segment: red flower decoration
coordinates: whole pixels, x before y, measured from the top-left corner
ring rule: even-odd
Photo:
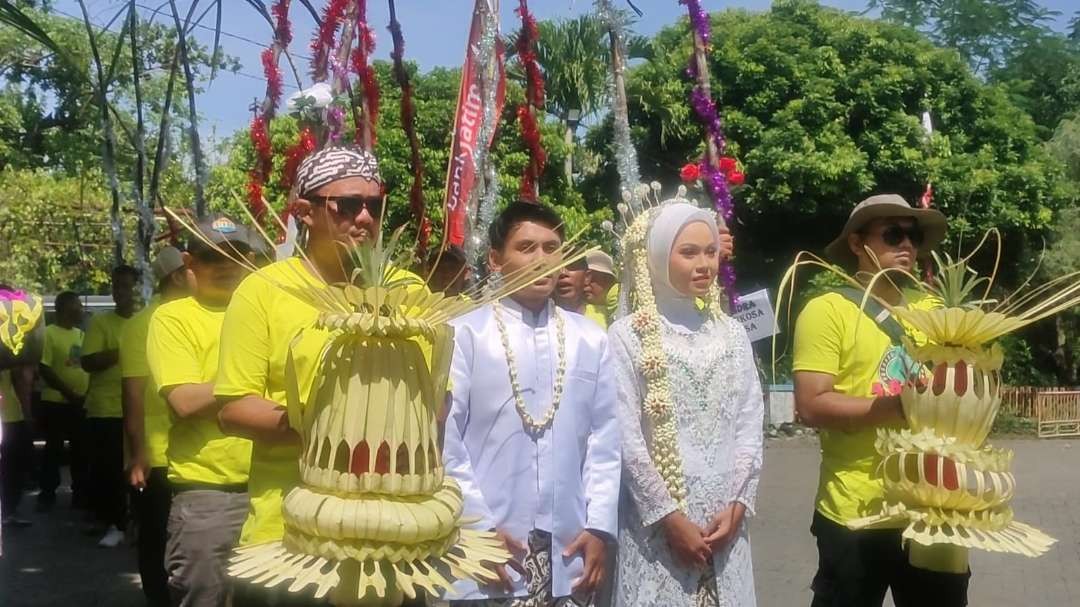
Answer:
[[[745,181],[745,176],[742,172],[736,171],[732,171],[727,174],[727,179],[730,184],[735,186],[742,185]]]
[[[688,163],[681,168],[680,175],[682,181],[688,183],[697,181],[700,176],[700,170],[697,163]]]
[[[735,158],[725,156],[720,158],[719,163],[719,167],[722,172],[726,174],[736,170],[737,168],[737,162]]]

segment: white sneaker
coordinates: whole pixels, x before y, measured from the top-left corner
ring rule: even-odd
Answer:
[[[109,548],[113,548],[123,543],[125,536],[124,532],[120,531],[115,525],[109,527],[105,534],[98,543],[98,547]]]

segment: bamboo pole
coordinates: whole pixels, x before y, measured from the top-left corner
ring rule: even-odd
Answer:
[[[187,16],[182,25],[176,6],[175,0],[169,0],[169,3],[178,37],[178,47],[180,62],[184,72],[189,114],[189,136],[191,143],[195,173],[194,194],[197,218],[205,218],[207,210],[204,190],[207,178],[206,166],[198,130],[198,119],[196,107],[194,75],[191,68],[188,52],[186,37],[186,25],[190,20],[200,0],[193,0]]]
[[[147,164],[147,156],[145,144],[145,133],[141,81],[142,73],[141,56],[137,42],[138,32],[138,17],[135,0],[129,0],[129,14],[130,22],[129,31],[131,50],[133,83],[136,105],[136,131],[134,136],[136,152],[136,165],[134,173],[134,186],[133,191],[135,207],[138,213],[138,223],[136,245],[137,266],[140,271],[142,297],[148,301],[154,289],[154,278],[151,271],[150,253],[155,227],[152,213],[144,196],[144,181]]]
[[[110,216],[115,262],[119,266],[124,260],[124,238],[123,227],[120,215],[121,196],[116,169],[116,143],[108,106],[106,78],[91,20],[84,0],[79,0],[84,24],[89,40],[97,80],[95,90],[100,112],[100,116],[104,137],[103,169],[108,180],[111,198]]]

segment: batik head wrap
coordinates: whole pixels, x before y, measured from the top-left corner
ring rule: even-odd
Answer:
[[[381,184],[377,158],[370,152],[356,146],[334,146],[322,149],[305,158],[297,170],[296,182],[297,194],[301,197],[328,184],[348,178],[358,177]]]

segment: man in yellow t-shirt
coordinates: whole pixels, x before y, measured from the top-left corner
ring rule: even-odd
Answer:
[[[617,305],[617,291],[616,285],[617,279],[612,258],[605,252],[597,250],[587,254],[586,259],[587,268],[585,289],[587,304],[585,310],[585,316],[593,320],[606,329],[614,317],[614,309]],[[609,307],[608,303],[610,294],[615,294],[615,305]]]
[[[861,292],[854,289],[828,293],[810,300],[797,320],[794,338],[795,403],[799,417],[806,424],[819,428],[822,454],[819,485],[811,532],[816,536],[820,564],[813,581],[813,607],[842,606],[880,606],[889,588],[897,607],[939,606],[954,607],[965,605],[969,575],[929,572],[909,565],[899,530],[849,530],[845,522],[878,512],[883,498],[883,484],[876,472],[878,462],[874,444],[878,427],[903,426],[904,420],[899,395],[903,383],[921,371],[906,352],[901,341],[905,334],[917,343],[926,338],[898,322],[875,302],[860,311]],[[865,278],[880,268],[914,271],[917,256],[926,255],[944,239],[947,221],[937,210],[914,209],[898,195],[879,195],[866,199],[854,208],[840,236],[825,249],[828,258]],[[932,299],[898,289],[884,280],[877,283],[874,294],[891,304],[928,308],[937,305]]]
[[[19,516],[17,511],[33,462],[33,449],[30,418],[31,389],[34,379],[34,365],[21,364],[16,366],[0,368],[0,432],[0,516],[0,523],[4,527],[24,527],[32,525],[30,521]]]
[[[92,316],[84,339],[81,360],[82,368],[89,373],[89,386],[85,402],[86,415],[85,430],[89,470],[87,476],[88,487],[91,493],[91,505],[99,523],[105,527],[105,533],[99,543],[101,547],[116,547],[123,542],[126,523],[126,484],[124,476],[124,443],[121,396],[121,372],[119,362],[120,335],[124,325],[136,310],[135,289],[139,274],[133,267],[124,265],[114,269],[111,276],[112,294],[116,309]]]
[[[229,585],[225,572],[228,554],[237,541],[248,509],[248,479],[251,460],[251,440],[223,434],[216,421],[219,407],[212,390],[218,369],[220,338],[227,305],[246,273],[245,266],[229,256],[247,257],[250,251],[248,229],[221,215],[198,223],[199,234],[192,238],[183,259],[193,278],[193,295],[162,304],[151,318],[147,339],[147,356],[153,384],[165,400],[172,417],[167,446],[168,479],[174,493],[169,514],[165,564],[172,603],[181,606],[225,606],[229,601]]]
[[[46,440],[40,476],[40,489],[37,499],[37,510],[49,511],[55,503],[55,492],[60,483],[60,470],[65,441],[69,441],[72,497],[72,505],[85,505],[86,496],[85,475],[85,448],[81,440],[81,427],[83,423],[83,404],[89,381],[89,375],[82,369],[80,359],[84,336],[81,326],[83,314],[82,303],[74,292],[66,291],[57,295],[55,301],[56,322],[46,327],[39,371],[43,381],[41,419]]]
[[[167,245],[157,253],[150,267],[157,283],[156,295],[126,323],[121,335],[120,358],[124,428],[130,455],[127,476],[129,485],[136,490],[133,505],[139,528],[137,549],[140,575],[144,594],[149,605],[166,605],[170,603],[164,562],[168,515],[171,502],[171,489],[168,484],[166,449],[170,420],[166,405],[151,381],[147,353],[147,337],[151,318],[160,305],[187,296],[189,289],[188,273],[179,250]]]
[[[325,148],[306,158],[297,171],[296,215],[307,233],[307,255],[312,264],[291,257],[262,268],[244,280],[230,302],[222,331],[219,369],[213,393],[225,403],[219,417],[225,430],[254,440],[249,486],[250,504],[240,541],[242,545],[282,539],[285,530],[281,512],[283,495],[299,483],[297,434],[290,428],[286,410],[286,360],[291,355],[303,395],[310,389],[327,333],[312,328],[319,314],[315,308],[288,293],[287,288],[318,289],[318,275],[330,283],[349,281],[350,260],[341,247],[377,238],[385,198],[375,156],[357,147]],[[281,587],[269,589],[249,584],[238,584],[234,603],[238,607],[285,601],[290,605],[323,603],[310,598],[309,590],[291,594]]]

